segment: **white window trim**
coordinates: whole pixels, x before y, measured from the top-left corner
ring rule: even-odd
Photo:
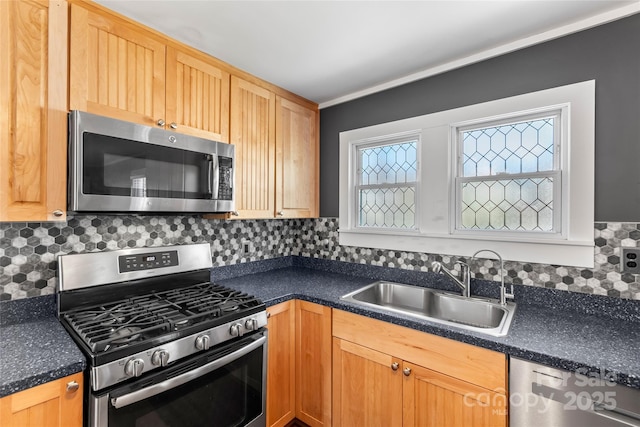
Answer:
[[[555,105],[531,111],[519,111],[497,117],[452,124],[451,129],[451,143],[453,148],[452,163],[452,170],[454,174],[451,180],[451,213],[450,230],[452,234],[463,236],[493,237],[497,234],[517,240],[537,239],[541,237],[545,239],[567,239],[568,217],[562,213],[568,208],[568,199],[569,189],[567,181],[563,178],[569,175],[568,156],[564,154],[568,151],[569,141],[568,131],[569,125],[569,105],[565,103],[561,105]],[[460,160],[462,153],[461,133],[476,127],[489,127],[511,122],[523,122],[551,116],[558,118],[557,124],[554,128],[554,148],[556,152],[554,159],[553,171],[540,173],[521,174],[517,177],[508,173],[501,178],[507,180],[539,176],[555,176],[553,200],[554,200],[554,230],[547,232],[516,231],[459,229],[458,225],[461,221],[461,207],[462,199],[459,189],[459,183],[462,173],[462,166]],[[489,176],[490,180],[500,179],[500,176]]]
[[[569,85],[416,117],[340,133],[340,174],[339,243],[343,245],[462,256],[470,256],[479,249],[490,248],[502,254],[506,260],[583,267],[594,267],[594,250],[593,227],[594,222],[595,80]],[[455,203],[451,191],[453,183],[456,149],[452,133],[452,126],[479,120],[484,121],[519,112],[533,112],[553,107],[566,109],[568,124],[563,130],[570,142],[567,149],[562,152],[563,174],[562,184],[567,190],[563,197],[563,237],[553,239],[531,236],[479,235],[474,233],[461,235],[452,231]],[[421,152],[419,156],[420,176],[420,189],[416,197],[420,214],[416,219],[418,231],[358,229],[353,204],[353,176],[348,169],[353,160],[353,142],[412,132],[419,128]]]
[[[421,132],[416,130],[390,135],[386,135],[382,137],[368,138],[363,140],[355,141],[351,143],[352,150],[350,159],[352,166],[356,165],[356,167],[352,167],[352,172],[350,184],[352,207],[351,218],[355,219],[352,226],[360,231],[387,232],[402,232],[415,233],[420,227],[419,215],[418,210],[420,206],[419,202],[421,185],[420,174],[421,136]],[[414,184],[415,192],[416,209],[414,222],[415,226],[411,228],[379,228],[360,226],[358,218],[360,214],[358,210],[359,204],[358,200],[359,196],[358,192],[359,186],[359,162],[358,149],[363,148],[385,146],[409,141],[416,140],[417,173],[416,180]]]

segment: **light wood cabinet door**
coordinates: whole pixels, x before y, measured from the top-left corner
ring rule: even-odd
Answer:
[[[305,301],[297,300],[296,305],[296,418],[312,427],[331,426],[331,333],[331,308]]]
[[[403,377],[401,369],[402,361],[389,355],[337,338],[333,338],[333,427],[378,427],[401,426],[403,421]]]
[[[67,103],[67,1],[46,1],[0,1],[0,106],[0,211],[0,221],[56,221],[65,219],[66,205]]]
[[[232,75],[231,80],[231,107],[230,142],[235,145],[236,171],[235,175],[236,203],[237,218],[273,218],[275,209],[275,95],[266,89]]]
[[[268,308],[267,311],[269,316],[267,324],[268,336],[267,383],[267,427],[284,426],[294,419],[295,413],[295,301],[287,301]]]
[[[507,422],[507,398],[505,394],[497,393],[469,383],[417,365],[405,362],[402,370],[408,370],[408,375],[404,375],[403,393],[404,403],[404,419],[403,426],[438,427],[442,426],[459,427],[505,427]]]
[[[9,427],[83,427],[83,393],[82,372],[50,382],[13,394],[0,399],[0,426]]]
[[[165,44],[140,28],[105,14],[100,14],[76,4],[71,4],[70,38],[70,92],[69,106],[71,110],[79,110],[123,120],[147,125],[156,126],[159,120],[166,121],[165,112]]]
[[[278,97],[276,107],[276,213],[277,217],[300,218],[308,218],[319,217],[319,152],[317,123],[318,117],[317,112],[282,97]]]
[[[172,47],[167,47],[166,66],[166,120],[168,128],[184,133],[222,142],[229,142],[229,105],[230,75],[205,57],[198,57]]]

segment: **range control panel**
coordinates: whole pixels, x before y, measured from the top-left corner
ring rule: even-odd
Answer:
[[[167,267],[176,266],[179,264],[177,251],[174,250],[170,251],[139,254],[133,255],[124,255],[118,257],[119,271],[121,273]]]

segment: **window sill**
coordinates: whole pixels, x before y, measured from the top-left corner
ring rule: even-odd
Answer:
[[[370,230],[363,231],[347,230],[341,228],[339,232],[339,244],[349,246],[438,254],[447,254],[464,257],[469,257],[479,250],[489,248],[494,250],[510,261],[590,268],[594,268],[594,241],[570,240],[549,240],[535,239],[511,241],[483,236],[458,236],[447,234],[440,235],[436,234],[401,233],[374,232]]]

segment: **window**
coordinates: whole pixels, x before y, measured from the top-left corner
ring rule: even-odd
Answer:
[[[343,245],[461,256],[470,256],[479,249],[492,248],[508,260],[585,267],[593,267],[594,148],[595,82],[589,81],[348,131],[340,133],[340,218],[339,243]]]
[[[417,158],[418,140],[416,136],[406,138],[388,139],[381,142],[354,144],[356,154],[355,158],[356,164],[354,168],[357,174],[356,180],[356,211],[358,220],[357,227],[367,227],[397,229],[416,229],[416,190],[418,171]]]
[[[560,157],[562,142],[562,110],[526,117],[513,117],[490,123],[480,123],[474,126],[454,127],[457,141],[457,173],[455,189],[456,205],[456,231],[469,232],[480,231],[561,234],[561,203],[557,203],[562,199]]]

